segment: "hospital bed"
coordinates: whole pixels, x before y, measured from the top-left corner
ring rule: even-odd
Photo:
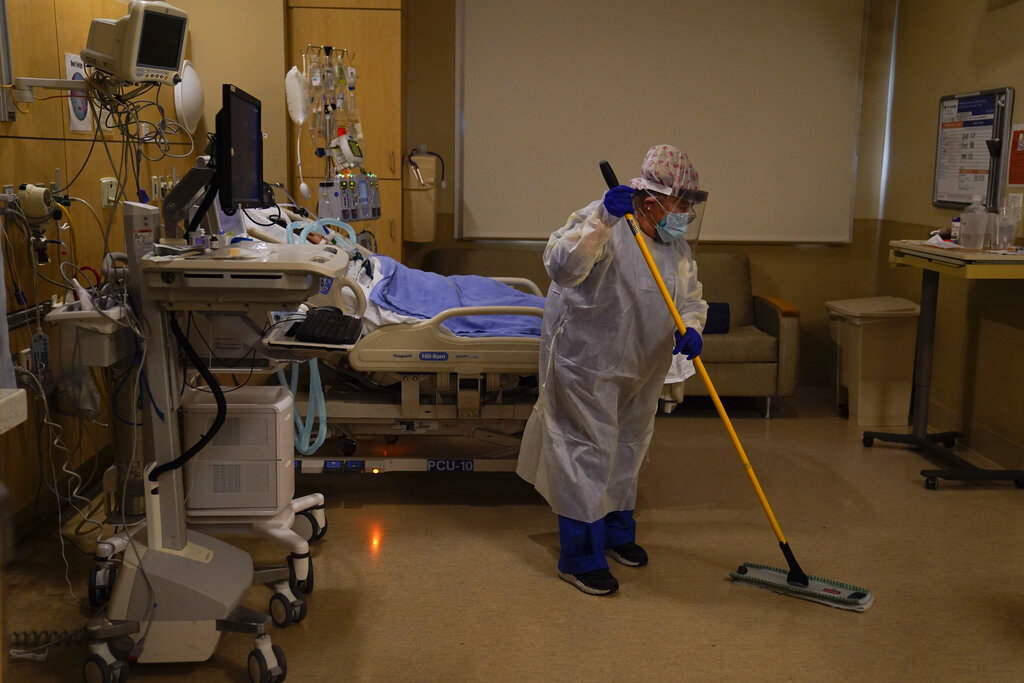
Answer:
[[[425,318],[380,307],[373,294],[380,286],[367,271],[379,273],[387,258],[353,250],[361,258],[354,261],[347,277],[336,278],[328,293],[312,298],[310,304],[333,305],[364,320],[363,335],[353,344],[317,344],[297,341],[287,336],[288,324],[276,326],[264,340],[265,351],[272,356],[279,349],[290,355],[317,358],[323,389],[326,426],[335,442],[328,441],[313,454],[296,453],[301,472],[338,471],[379,472],[401,470],[493,471],[514,469],[520,436],[536,400],[539,336],[543,300],[536,284],[520,278],[488,278],[511,291],[518,286],[528,291],[523,298],[537,305],[478,305],[447,308]],[[362,445],[375,440],[393,444],[398,438],[414,436],[466,437],[477,447],[438,458],[405,449],[390,449],[392,456]],[[296,394],[297,414],[313,419],[308,392],[300,390]],[[473,336],[463,336],[451,330],[461,320],[472,329]],[[517,334],[509,334],[508,321],[518,317],[531,320],[533,324],[511,326]]]

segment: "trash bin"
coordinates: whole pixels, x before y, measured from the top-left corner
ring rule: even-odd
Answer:
[[[850,420],[859,425],[888,426],[908,424],[914,365],[915,343],[919,306],[908,299],[887,296],[828,301],[824,303],[830,314],[830,335],[837,345],[837,368],[836,401],[837,408],[848,404]]]
[[[422,154],[415,154],[408,157],[405,167],[403,182],[403,239],[412,242],[431,242],[435,241],[436,218],[438,207],[438,178],[439,158],[432,155]]]

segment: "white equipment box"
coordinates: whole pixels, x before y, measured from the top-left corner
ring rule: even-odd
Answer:
[[[240,387],[226,394],[227,414],[224,424],[211,442],[186,465],[186,506],[189,516],[273,515],[290,502],[294,493],[293,400],[290,390],[277,386]],[[185,447],[194,443],[211,427],[217,411],[216,401],[209,391],[192,390],[183,401],[183,426]]]

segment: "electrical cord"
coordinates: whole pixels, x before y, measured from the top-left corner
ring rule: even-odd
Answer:
[[[285,227],[276,221],[282,221],[283,219],[282,212],[278,206],[276,220],[273,218],[268,219],[272,222],[266,223],[261,223],[250,215],[246,209],[242,209],[243,214],[251,221],[258,226],[266,227],[275,226],[275,225]]]
[[[291,204],[302,217],[311,216],[314,220],[318,217],[307,209],[301,206],[282,183],[278,182],[266,183],[274,188],[279,189],[283,192],[291,202]]]
[[[84,199],[72,196],[68,196],[68,201],[83,203],[93,217],[101,231],[101,235],[103,234],[104,224],[92,205]]]
[[[63,525],[62,503],[69,503],[84,519],[88,515],[75,505],[75,501],[83,501],[87,507],[91,501],[78,493],[83,483],[80,475],[68,468],[71,456],[62,439],[63,427],[51,419],[49,405],[41,382],[31,373],[21,369],[18,374],[33,390],[43,406],[40,427],[37,433],[38,443],[43,444],[41,431],[43,424],[49,428],[50,438],[47,442],[51,470],[55,487],[51,488],[49,482],[45,483],[57,499],[58,538],[60,542],[61,556],[65,565],[65,578],[72,600],[78,601],[70,577],[70,565],[65,550],[65,540],[62,533]],[[59,481],[56,465],[52,456],[52,450],[55,447],[67,455],[60,469],[67,477],[68,494],[65,498],[56,488]],[[45,478],[41,469],[40,476]],[[72,490],[72,481],[76,483]]]
[[[80,176],[87,166],[93,152],[96,142],[100,135],[100,130],[98,126],[94,128],[94,134],[88,151],[86,157],[81,166],[72,179],[64,187],[59,189],[57,193],[64,193],[69,189]]]
[[[25,305],[27,301],[24,296],[24,293],[21,287],[21,277],[17,267],[17,261],[14,257],[14,247],[7,232],[6,225],[1,212],[0,214],[0,233],[2,233],[4,241],[7,243],[8,251],[8,256],[7,263],[11,266],[10,271],[10,276],[13,287],[13,292],[16,302],[20,305]]]
[[[149,481],[157,482],[160,475],[168,471],[181,468],[212,440],[222,426],[226,418],[227,407],[224,395],[217,380],[190,344],[178,324],[176,319],[173,315],[168,317],[170,328],[179,345],[196,368],[213,393],[217,407],[217,412],[213,422],[207,432],[203,434],[197,442],[180,456],[172,461],[158,465],[151,470],[148,476]]]

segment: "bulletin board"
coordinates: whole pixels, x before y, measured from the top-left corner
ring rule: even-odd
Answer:
[[[1001,198],[1006,156],[1009,148],[1013,103],[1013,88],[1007,87],[945,96],[940,98],[933,197],[933,205],[946,208],[961,208],[972,202],[972,195],[981,195],[987,207],[997,207]]]

